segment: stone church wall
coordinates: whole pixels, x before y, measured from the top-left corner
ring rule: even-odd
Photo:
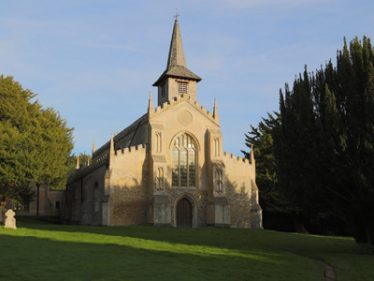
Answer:
[[[150,201],[147,191],[148,162],[146,159],[146,148],[144,145],[140,145],[122,150],[118,150],[113,160],[110,178],[110,208],[111,218],[109,224],[112,225],[118,225],[139,224],[146,223],[146,215]]]
[[[39,193],[39,216],[47,216],[56,217],[60,216],[60,213],[63,206],[63,199],[65,194],[65,190],[54,190],[50,189],[46,186],[40,186]],[[36,186],[32,186],[32,190],[35,194],[29,204],[22,209],[17,211],[17,216],[36,216],[37,212],[37,190]]]
[[[259,217],[260,213],[259,212],[260,208],[258,204],[258,189],[255,183],[255,169],[254,165],[251,165],[248,160],[225,153],[224,152],[225,176],[226,180],[225,184],[226,192],[226,196],[229,202],[230,207],[231,227],[246,228],[257,228],[261,227]]]
[[[106,166],[104,165],[99,167],[88,174],[84,176],[76,178],[73,182],[69,183],[68,188],[66,191],[65,200],[64,204],[65,204],[62,216],[62,221],[68,221],[72,223],[76,223],[94,225],[99,225],[103,224],[103,220],[102,213],[103,213],[102,206],[105,196],[105,185],[104,181],[106,172]]]
[[[102,225],[102,205],[104,194],[104,181],[106,170],[106,166],[102,166],[97,169],[82,179],[83,181],[83,189],[81,193],[81,223],[83,224]]]

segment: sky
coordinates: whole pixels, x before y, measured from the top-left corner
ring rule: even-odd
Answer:
[[[349,41],[356,36],[374,38],[374,0],[188,0],[184,1],[68,0],[61,1],[43,0],[0,0],[0,74],[12,76],[25,87],[37,94],[37,98],[44,107],[54,107],[67,122],[68,126],[74,128],[74,153],[91,153],[93,141],[99,147],[107,141],[112,134],[120,131],[146,112],[149,92],[156,101],[157,88],[151,86],[165,69],[175,13],[180,13],[179,19],[187,66],[203,79],[198,85],[198,101],[208,109],[212,109],[215,97],[218,104],[225,151],[240,155],[244,146],[244,134],[250,130],[250,125],[256,125],[267,113],[278,110],[279,90],[286,82],[291,83],[306,64],[311,72],[318,68],[331,58],[335,59],[336,51],[342,47],[344,36]]]

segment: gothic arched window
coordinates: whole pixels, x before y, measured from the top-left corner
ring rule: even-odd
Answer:
[[[196,146],[195,142],[192,137],[186,134],[183,134],[176,138],[173,144],[172,151],[172,187],[196,187]]]

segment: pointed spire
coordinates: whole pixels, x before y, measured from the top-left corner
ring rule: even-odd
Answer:
[[[213,117],[218,123],[219,121],[218,108],[217,101],[218,100],[214,99],[213,115]]]
[[[76,158],[76,168],[77,170],[80,169],[80,158],[79,154]]]
[[[166,69],[152,86],[158,86],[163,85],[165,79],[169,77],[174,77],[186,79],[198,82],[202,79],[186,67],[186,65],[181,35],[178,18],[179,14],[175,19],[174,23],[171,41],[169,51],[167,65]]]
[[[250,160],[251,164],[255,164],[254,149],[254,145],[252,144],[249,146],[251,147],[250,156]]]
[[[115,154],[114,145],[114,135],[112,134],[110,141],[109,159],[109,169],[113,168],[112,167]]]
[[[183,47],[180,30],[179,24],[178,17],[176,17],[174,24],[171,42],[170,45],[168,59],[167,65],[167,69],[169,69],[172,67],[177,65],[186,67],[184,53]]]
[[[114,154],[115,153],[114,148],[114,134],[112,134],[110,141],[110,154]]]
[[[149,91],[148,109],[148,116],[149,118],[152,114],[154,109],[152,95]]]
[[[96,145],[95,141],[93,141],[92,148],[92,155],[96,150]]]

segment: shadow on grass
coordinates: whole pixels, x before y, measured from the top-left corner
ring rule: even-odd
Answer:
[[[286,251],[305,256],[317,257],[322,253],[355,253],[355,244],[353,240],[347,237],[315,236],[305,234],[287,233],[271,231],[244,229],[233,229],[209,227],[194,229],[180,229],[172,227],[155,227],[148,225],[106,227],[100,226],[66,225],[61,225],[46,223],[40,223],[40,221],[35,219],[21,219],[20,226],[31,229],[38,229],[56,231],[87,233],[116,236],[129,237],[172,243],[180,243],[188,245],[196,245],[217,247],[221,247],[244,252],[260,250],[260,251],[267,250],[274,252],[279,251]]]
[[[116,245],[113,237],[108,237],[108,242],[94,240],[98,238],[90,234],[81,234],[83,242],[61,241],[56,240],[69,239],[65,233],[58,230],[54,231],[33,230],[21,229],[14,231],[0,229],[0,280],[135,280],[268,280],[299,280],[304,272],[302,268],[296,272],[293,267],[286,267],[267,257],[253,257],[221,255],[205,255],[204,252],[192,254],[178,252],[142,249],[127,245]],[[310,277],[302,280],[315,280],[314,272],[310,272]],[[32,235],[46,235],[42,237],[29,237]],[[169,245],[171,250],[174,245]]]

